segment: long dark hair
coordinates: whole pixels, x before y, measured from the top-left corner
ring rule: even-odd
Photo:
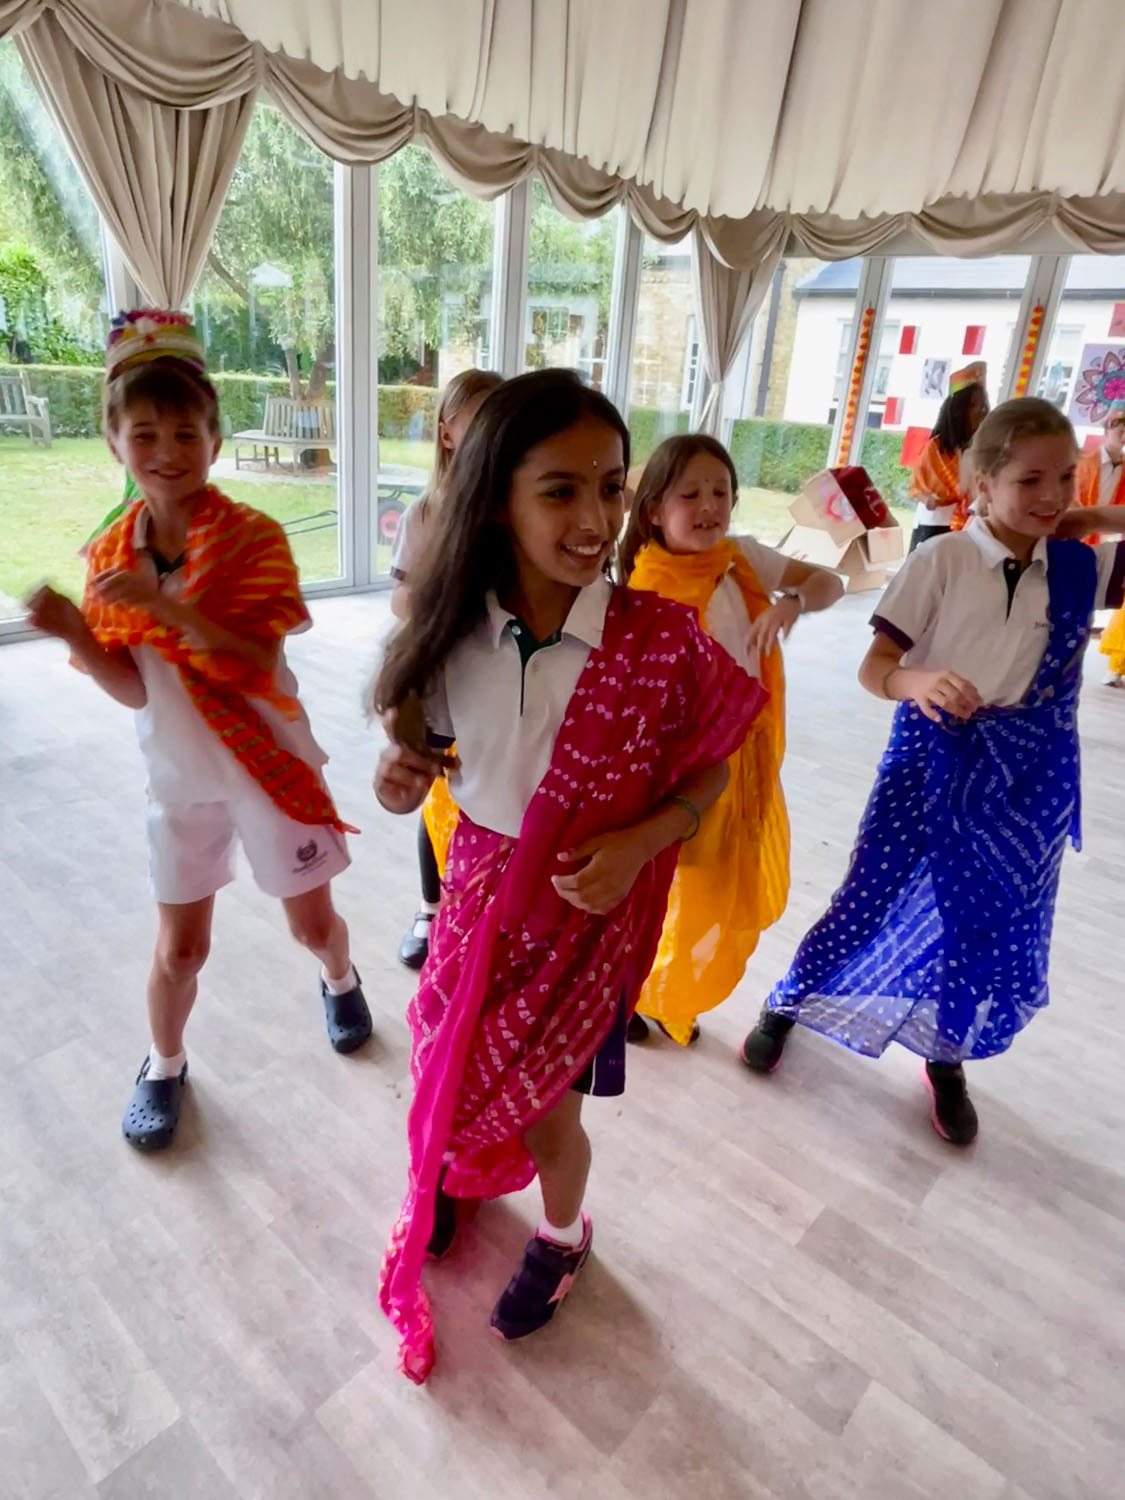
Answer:
[[[663,545],[663,537],[651,518],[667,491],[680,477],[693,458],[702,453],[714,458],[725,465],[730,476],[733,503],[738,497],[738,477],[730,454],[718,440],[705,433],[672,436],[661,443],[649,458],[638,483],[620,553],[621,576],[626,582],[632,573],[638,552],[652,539]]]
[[[609,399],[587,387],[573,370],[541,370],[507,381],[488,395],[473,420],[443,486],[443,497],[413,586],[410,618],[389,642],[374,688],[374,708],[378,713],[400,705],[411,693],[423,694],[457,642],[464,638],[484,615],[488,591],[503,593],[515,582],[515,562],[508,530],[501,516],[509,498],[513,475],[531,449],[588,417],[604,422],[621,437],[625,468],[629,468],[629,428]]]
[[[931,435],[948,454],[958,455],[970,446],[975,431],[971,418],[971,410],[974,398],[978,392],[984,394],[984,387],[975,383],[961,389],[947,397],[941,407]],[[989,411],[986,393],[984,397],[985,415]]]

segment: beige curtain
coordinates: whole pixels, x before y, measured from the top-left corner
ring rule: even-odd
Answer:
[[[716,299],[729,310],[751,301],[766,244],[831,260],[872,253],[1123,252],[1125,243],[1125,50],[1105,45],[1119,28],[1119,0],[923,0],[916,3],[823,0],[629,0],[376,0],[341,11],[342,0],[191,0],[194,7],[152,0],[0,0],[0,36],[14,29],[102,208],[146,289],[189,287],[253,96],[260,87],[329,155],[343,162],[375,162],[414,140],[428,147],[455,183],[490,198],[537,172],[561,210],[577,218],[600,214],[620,201],[653,238],[674,243],[695,226],[721,265],[751,274],[750,294]],[[710,358],[721,372],[723,339],[716,323]],[[139,166],[125,167],[131,141],[143,142]],[[198,11],[235,18],[255,38]],[[1089,62],[1097,58],[1098,88],[1089,89]]]
[[[719,436],[722,424],[725,384],[782,256],[785,234],[783,224],[770,225],[754,249],[754,268],[732,268],[722,262],[697,228],[693,261],[696,306],[699,319],[700,351],[709,387],[700,419],[700,430]]]
[[[254,96],[247,92],[229,102],[190,112],[155,102],[108,77],[71,44],[52,17],[47,15],[16,38],[27,69],[50,104],[69,147],[135,279],[149,300],[160,306],[177,308],[185,305],[203,265],[249,121]]]

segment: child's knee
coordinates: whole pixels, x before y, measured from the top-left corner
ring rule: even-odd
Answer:
[[[157,941],[156,962],[167,978],[175,982],[183,982],[196,977],[203,967],[209,955],[210,939],[208,935],[179,934],[163,936]]]
[[[286,914],[291,934],[298,943],[314,952],[322,952],[330,947],[336,935],[339,919],[329,901],[320,906],[306,909],[302,907],[287,908]]]

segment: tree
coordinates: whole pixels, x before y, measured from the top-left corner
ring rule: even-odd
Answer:
[[[32,359],[68,362],[101,360],[101,301],[103,294],[100,233],[96,209],[11,40],[0,45],[0,174],[0,294],[4,300],[8,341],[25,344]]]

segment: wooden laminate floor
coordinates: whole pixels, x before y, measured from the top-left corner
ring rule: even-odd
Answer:
[[[746,981],[688,1054],[659,1041],[631,1054],[627,1098],[590,1104],[596,1255],[554,1328],[516,1348],[498,1344],[486,1321],[536,1215],[531,1193],[481,1211],[448,1261],[428,1274],[440,1322],[440,1366],[424,1391],[396,1375],[393,1337],[374,1301],[378,1261],[403,1188],[410,980],[393,955],[415,903],[414,823],[381,813],[367,790],[377,739],[360,718],[360,689],[387,616],[385,599],[318,603],[315,629],[291,649],[344,813],[365,830],[339,892],[376,1020],[378,1040],[351,1060],[328,1049],[312,965],[286,939],[279,912],[244,878],[220,897],[213,954],[189,1034],[193,1078],[176,1148],[147,1160],[122,1143],[118,1121],[147,1042],[142,997],[153,925],[143,855],[141,770],[128,716],[65,666],[61,647],[35,642],[0,649],[0,1493],[4,1500],[603,1500],[1110,1500],[1125,1495],[1125,1054],[1120,912],[1125,883],[1125,697],[1103,689],[1094,657],[1084,707],[1086,847],[1066,861],[1054,953],[1054,1003],[1005,1057],[971,1070],[983,1131],[975,1150],[959,1155],[930,1132],[916,1059],[895,1050],[878,1065],[799,1033],[780,1075],[761,1081],[739,1067],[733,1050],[842,872],[889,718],[854,682],[870,600],[849,599],[829,618],[803,622],[790,647],[791,743],[786,775],[794,822],[795,886],[788,916],[765,938]]]

